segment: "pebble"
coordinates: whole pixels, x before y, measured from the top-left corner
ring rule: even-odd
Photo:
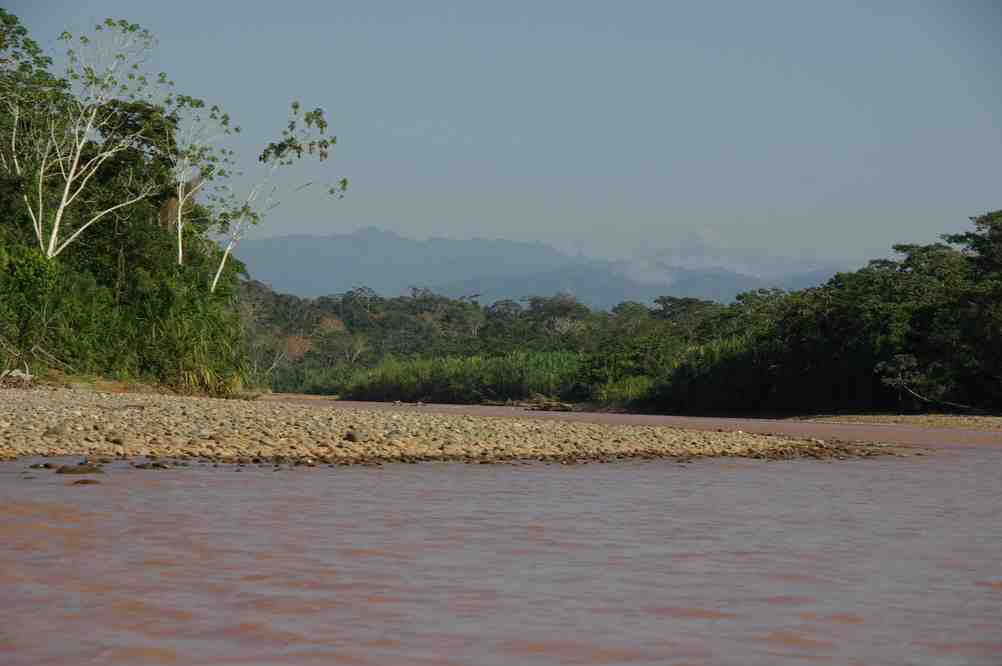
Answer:
[[[59,424],[61,425],[52,426],[46,429],[42,436],[46,437],[61,437],[69,435],[69,431],[68,427],[64,424]]]
[[[343,408],[320,402],[313,404],[213,399],[156,394],[110,394],[78,389],[0,389],[0,423],[8,424],[0,441],[0,460],[31,456],[86,455],[89,464],[59,473],[102,473],[93,462],[131,458],[139,469],[166,469],[197,460],[216,466],[233,463],[308,466],[444,461],[509,464],[514,461],[540,461],[566,464],[591,461],[643,460],[666,457],[683,461],[704,457],[724,456],[768,459],[861,457],[895,452],[883,447],[795,439],[738,432],[697,432],[668,427],[595,424],[566,421],[433,413],[404,407],[374,410]],[[79,424],[80,433],[70,431],[70,424]],[[38,423],[53,424],[40,433]],[[52,463],[39,463],[42,468],[53,469]]]

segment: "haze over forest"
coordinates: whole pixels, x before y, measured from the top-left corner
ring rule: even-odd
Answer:
[[[261,100],[289,100],[306,91],[329,112],[339,139],[335,170],[352,179],[348,197],[335,205],[317,192],[305,191],[284,201],[251,236],[330,235],[376,227],[410,238],[540,240],[569,255],[628,262],[630,278],[641,283],[665,252],[670,266],[716,268],[763,278],[830,268],[853,268],[887,254],[893,242],[932,242],[941,233],[962,231],[969,216],[997,206],[1000,177],[997,159],[1002,143],[1002,54],[996,44],[1002,22],[998,3],[766,3],[560,2],[465,3],[378,1],[360,5],[303,3],[219,3],[47,2],[15,0],[10,8],[47,50],[63,29],[85,28],[106,16],[125,16],[153,30],[159,39],[158,61],[191,93],[239,110],[248,155],[254,155],[253,138],[271,130],[273,110]],[[319,173],[306,166],[289,172],[289,182],[301,182]]]
[[[528,297],[560,293],[572,295],[588,306],[607,310],[624,301],[650,303],[664,295],[729,302],[740,293],[773,286],[790,290],[815,286],[824,282],[840,267],[817,267],[809,262],[796,262],[773,258],[775,265],[758,267],[710,253],[690,254],[667,251],[628,261],[614,261],[567,255],[544,243],[480,239],[459,240],[439,238],[415,240],[372,227],[347,234],[325,236],[286,236],[243,241],[237,253],[250,269],[251,277],[270,285],[274,290],[304,297],[319,297],[365,286],[386,297],[406,294],[416,287],[455,298],[474,297],[486,305],[506,298],[524,302]]]

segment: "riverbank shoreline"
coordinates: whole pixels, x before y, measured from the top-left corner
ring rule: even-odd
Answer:
[[[682,459],[732,457],[767,459],[840,459],[904,453],[900,448],[883,444],[768,435],[739,431],[721,432],[660,425],[618,424],[531,418],[520,415],[486,416],[423,410],[415,406],[386,406],[375,410],[329,402],[310,404],[274,400],[250,401],[187,397],[148,393],[106,393],[75,389],[40,387],[29,389],[0,389],[0,459],[81,456],[90,459],[129,459],[142,466],[161,460],[241,464],[280,464],[333,465],[403,462],[504,463],[522,461],[572,463],[664,458]]]

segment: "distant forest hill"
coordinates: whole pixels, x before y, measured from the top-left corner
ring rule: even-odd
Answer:
[[[592,308],[607,310],[624,301],[651,302],[659,296],[691,297],[728,303],[739,293],[766,287],[778,287],[789,290],[816,286],[826,281],[835,271],[823,269],[808,273],[796,273],[768,280],[722,268],[691,268],[657,265],[660,280],[631,278],[630,262],[615,262],[565,255],[547,244],[504,240],[409,239],[391,232],[370,227],[348,234],[321,236],[295,235],[243,241],[237,255],[247,265],[252,278],[270,285],[273,290],[309,298],[345,292],[363,285],[384,296],[402,295],[416,287],[454,298],[474,296],[483,303],[563,293],[575,296],[580,302]]]

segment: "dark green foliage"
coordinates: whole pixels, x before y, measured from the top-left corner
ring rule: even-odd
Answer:
[[[976,231],[946,238],[949,244],[895,246],[901,259],[875,261],[858,272],[839,274],[823,286],[772,299],[740,337],[690,349],[663,373],[650,399],[657,409],[673,411],[797,411],[899,409],[972,409],[999,410],[1002,406],[1002,314],[998,248],[1002,246],[1002,212],[973,219]],[[747,307],[763,305],[746,296],[724,313],[733,322],[750,322]]]
[[[974,218],[974,232],[949,237],[944,244],[895,246],[899,258],[875,261],[855,272],[839,274],[820,287],[788,293],[776,289],[743,293],[730,305],[666,295],[652,305],[624,302],[608,313],[591,311],[569,296],[532,297],[525,304],[504,300],[487,307],[415,289],[410,297],[384,298],[365,288],[312,301],[274,295],[264,317],[274,340],[296,340],[305,352],[277,366],[272,380],[275,389],[338,394],[370,399],[437,400],[456,402],[524,398],[530,392],[673,412],[808,412],[840,410],[1001,408],[1002,393],[1002,212]],[[505,379],[514,376],[530,376],[533,363],[541,369],[559,367],[559,382]],[[263,304],[269,291],[261,285],[244,285]]]
[[[26,364],[36,370],[48,367],[75,374],[93,374],[133,378],[159,383],[187,392],[226,393],[239,388],[244,381],[244,347],[239,319],[232,303],[232,293],[209,294],[207,272],[191,266],[179,268],[170,264],[170,238],[163,239],[168,248],[164,267],[148,267],[121,246],[115,254],[87,253],[86,270],[69,261],[47,259],[36,249],[26,244],[5,242],[0,250],[0,365],[8,367]],[[156,252],[158,243],[138,243],[130,236],[134,252]]]
[[[95,141],[106,140],[112,132],[132,133],[141,127],[155,126],[159,129],[102,162],[63,219],[71,228],[131,196],[129,174],[140,171],[160,185],[160,193],[116,210],[92,226],[59,256],[44,255],[23,200],[30,179],[12,167],[19,148],[8,140],[2,149],[3,178],[0,182],[0,370],[22,365],[35,373],[50,368],[72,374],[92,374],[152,381],[184,392],[228,393],[241,387],[247,376],[247,361],[242,329],[234,299],[240,263],[225,271],[220,289],[210,294],[209,284],[222,252],[215,243],[200,240],[193,224],[185,265],[175,265],[173,234],[159,224],[158,210],[170,188],[168,171],[157,142],[168,128],[160,111],[146,103],[132,102],[108,106],[115,118]],[[49,64],[14,17],[0,9],[0,93],[6,103],[16,97],[22,102],[18,129],[26,133],[37,120],[26,115],[31,106],[20,99],[46,86],[61,87],[45,70]],[[39,192],[36,178],[32,192],[50,213],[59,199],[58,186]],[[14,104],[0,105],[0,126],[9,140],[14,123]],[[81,158],[90,159],[99,146],[94,141],[85,146]],[[39,86],[24,85],[28,77]]]

